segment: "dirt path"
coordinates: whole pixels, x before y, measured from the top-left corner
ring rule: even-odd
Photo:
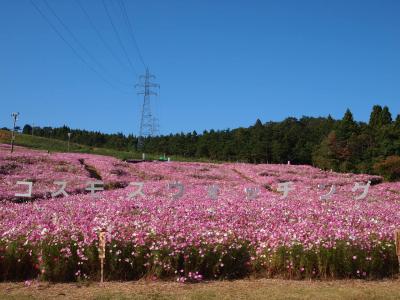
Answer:
[[[196,284],[182,284],[171,282],[107,282],[102,287],[99,283],[81,284],[64,284],[32,283],[29,287],[23,283],[0,283],[0,299],[131,299],[260,299],[377,299],[400,299],[400,280],[370,281],[345,280],[341,281],[294,281],[261,279],[256,280],[220,281]]]

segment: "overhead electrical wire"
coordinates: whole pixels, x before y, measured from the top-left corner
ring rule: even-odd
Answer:
[[[123,43],[115,25],[113,21],[110,13],[105,2],[105,0],[102,0],[102,3],[107,15],[114,32],[121,47],[127,59],[130,66],[136,75],[138,75],[134,66],[133,65],[133,64]]]
[[[100,31],[97,27],[94,22],[85,8],[82,4],[80,0],[75,0],[78,5],[82,11],[92,28],[96,33],[98,37],[101,41],[105,47],[113,57],[124,69],[128,66],[124,63],[122,61],[112,48],[107,42],[104,38]]]
[[[75,35],[69,28],[65,22],[61,19],[55,11],[49,4],[47,0],[43,0],[48,9],[59,22],[62,26],[70,35],[79,47],[81,47],[88,57],[92,59],[93,62],[109,76],[115,80],[120,82],[121,84],[120,80],[111,75],[101,62],[96,59],[90,52],[79,40]],[[122,82],[123,85],[127,85],[126,84]]]
[[[117,0],[123,15],[125,22],[126,26],[128,27],[128,31],[134,45],[138,53],[140,59],[145,69],[147,68],[147,66],[144,60],[141,52],[136,39],[135,36],[132,24],[130,21],[129,16],[127,12],[127,10],[123,0]]]
[[[111,87],[121,92],[126,93],[126,91],[123,91],[110,81],[91,65],[75,48],[63,35],[40,8],[33,0],[30,0],[30,2],[36,10],[46,22],[53,30],[59,37],[73,52],[81,62],[85,65],[93,72],[97,75],[106,83]]]

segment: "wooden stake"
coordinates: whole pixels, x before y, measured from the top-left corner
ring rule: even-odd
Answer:
[[[103,284],[104,280],[104,258],[101,258],[101,284]]]
[[[396,230],[395,232],[395,236],[396,252],[398,257],[399,267],[399,274],[400,272],[400,230]]]
[[[100,261],[101,263],[101,284],[103,284],[104,280],[104,266],[105,252],[106,240],[105,235],[106,233],[103,229],[99,234],[99,249],[98,247]]]

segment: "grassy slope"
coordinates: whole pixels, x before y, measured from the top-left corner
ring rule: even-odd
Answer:
[[[400,280],[374,281],[360,281],[354,280],[332,281],[295,281],[262,279],[255,280],[220,281],[196,284],[184,284],[165,282],[106,282],[102,287],[99,283],[81,284],[51,284],[44,282],[33,283],[29,288],[22,283],[0,283],[0,299],[120,299],[244,299],[361,299],[400,299]]]
[[[22,146],[30,148],[44,150],[48,150],[52,152],[67,152],[68,148],[68,142],[60,140],[22,134],[17,134],[15,142],[16,145]],[[139,153],[123,151],[102,148],[98,148],[72,143],[70,145],[70,151],[75,152],[96,154],[107,155],[112,156],[124,159],[133,158],[139,158]],[[11,139],[10,132],[0,130],[0,143],[5,143],[9,144]]]
[[[17,134],[15,142],[16,145],[23,146],[28,148],[44,150],[48,150],[52,152],[67,152],[68,148],[68,143],[65,141],[54,139],[45,138],[37,136],[33,136],[24,134]],[[121,151],[112,149],[104,148],[98,148],[74,143],[70,143],[70,151],[74,152],[95,154],[111,156],[121,159],[142,159],[142,154],[137,152],[131,151]],[[11,139],[11,132],[2,130],[0,130],[0,143],[9,144]],[[210,160],[200,159],[187,158],[176,156],[171,156],[171,160],[184,161],[208,161]],[[154,155],[146,154],[146,159],[154,160],[159,158],[159,155]]]

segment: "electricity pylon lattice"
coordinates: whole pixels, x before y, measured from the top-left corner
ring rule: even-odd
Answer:
[[[159,122],[158,118],[154,117],[153,118],[153,129],[152,136],[155,136],[159,135],[160,130],[159,129]]]
[[[141,117],[139,133],[137,148],[142,150],[144,143],[144,138],[152,136],[158,131],[158,125],[154,124],[156,119],[152,116],[150,100],[151,96],[155,96],[158,94],[152,89],[159,88],[159,85],[150,81],[156,78],[154,75],[150,74],[148,67],[145,75],[140,76],[140,83],[135,86],[142,89],[138,93],[139,95],[143,95],[143,101]]]

